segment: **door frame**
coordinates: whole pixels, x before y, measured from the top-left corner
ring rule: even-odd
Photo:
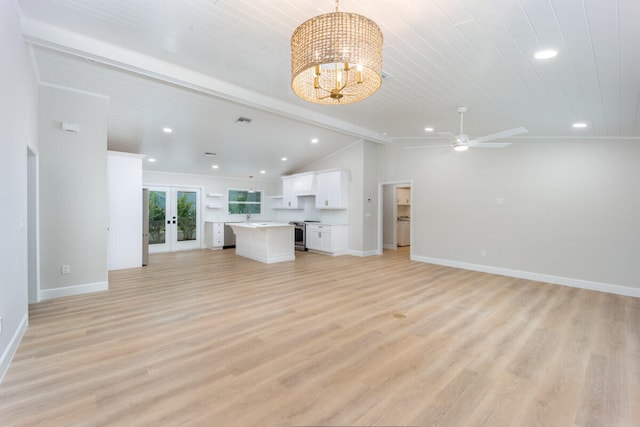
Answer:
[[[384,209],[384,197],[385,191],[393,191],[394,201],[396,197],[397,187],[407,187],[411,189],[411,203],[413,203],[413,180],[409,179],[410,180],[404,180],[381,182],[378,185],[378,243],[376,253],[378,255],[382,255],[384,247],[383,246],[383,237],[385,224]],[[410,224],[410,240],[413,241],[413,204],[412,206],[412,220]],[[392,231],[394,236],[393,241],[397,248],[397,227],[394,227]],[[397,217],[397,206],[394,202],[393,215]],[[410,245],[410,257],[413,257],[413,245]],[[396,225],[397,221],[393,220],[393,224]]]
[[[196,193],[196,225],[197,227],[195,240],[181,241],[177,241],[177,226],[168,227],[168,231],[165,231],[165,244],[149,244],[149,253],[173,252],[177,251],[198,249],[202,248],[203,224],[202,220],[203,202],[203,187],[199,186],[185,186],[158,184],[143,184],[143,188],[151,191],[165,191],[167,195],[166,198],[167,207],[166,208],[165,221],[173,221],[178,219],[171,217],[177,217],[177,193],[181,191]]]

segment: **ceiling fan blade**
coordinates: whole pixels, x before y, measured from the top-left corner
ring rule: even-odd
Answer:
[[[458,136],[457,136],[450,132],[438,132],[438,135],[446,136],[447,138],[453,142],[455,142],[458,140]]]
[[[471,145],[471,147],[476,148],[502,148],[511,145],[511,143],[505,142],[506,143],[491,142],[487,142],[485,143],[478,143]]]
[[[492,140],[504,138],[524,133],[528,132],[527,128],[521,127],[516,128],[496,133],[481,137],[476,138],[469,141],[469,146],[476,146],[476,144],[481,143]]]
[[[433,145],[429,145],[413,146],[404,147],[405,150],[411,149],[415,149],[434,148],[440,148],[444,147],[451,148],[451,144],[437,144]]]

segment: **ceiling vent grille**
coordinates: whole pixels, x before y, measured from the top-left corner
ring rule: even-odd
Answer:
[[[236,121],[237,124],[242,124],[246,125],[250,124],[252,120],[249,118],[243,117],[239,117]]]

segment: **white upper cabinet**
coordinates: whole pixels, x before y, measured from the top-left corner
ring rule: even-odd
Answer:
[[[288,177],[282,177],[283,185],[283,200],[281,208],[284,209],[298,209],[298,195],[294,192],[295,184],[295,176],[290,176]]]
[[[406,188],[398,188],[396,189],[397,199],[397,204],[400,205],[410,205],[410,189]]]
[[[310,172],[287,176],[282,176],[283,188],[282,203],[274,207],[274,209],[303,209],[304,205],[299,203],[299,197],[304,196],[315,196],[315,205],[317,209],[348,209],[348,196],[349,172],[342,170],[327,170],[329,171]]]
[[[331,172],[325,172],[317,173],[316,178],[316,208],[321,209],[346,209],[348,206],[348,180],[349,176],[347,171],[333,171]]]

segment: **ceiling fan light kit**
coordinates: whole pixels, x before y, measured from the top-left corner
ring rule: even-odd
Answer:
[[[347,104],[360,101],[374,94],[382,85],[382,54],[383,36],[381,30],[375,22],[359,14],[338,12],[339,1],[337,0],[335,12],[317,16],[306,21],[295,30],[291,38],[292,66],[291,86],[295,94],[306,101],[325,105]]]

